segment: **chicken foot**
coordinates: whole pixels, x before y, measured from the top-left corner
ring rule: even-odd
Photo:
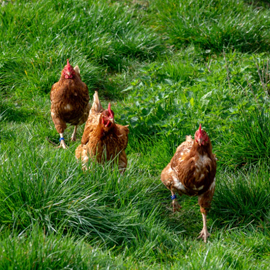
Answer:
[[[63,133],[60,133],[60,140],[59,138],[60,144],[58,148],[68,149],[66,148],[68,148],[66,144],[65,143],[63,135]]]
[[[175,193],[171,190],[171,194],[172,194],[171,198],[172,200],[173,212],[181,211],[179,210],[182,208],[178,202],[176,198],[176,197]]]
[[[76,136],[77,128],[77,124],[74,128],[74,129],[73,133],[71,137],[71,141],[76,141]]]
[[[198,239],[202,238],[206,244],[207,240],[207,239],[210,235],[207,229],[206,218],[206,214],[204,213],[202,213],[203,223],[203,227],[202,231],[201,231],[199,236]]]
[[[207,240],[207,239],[210,235],[207,229],[207,223],[206,219],[208,211],[209,210],[211,206],[211,202],[213,197],[214,192],[214,188],[210,188],[208,191],[198,197],[198,202],[200,206],[200,210],[202,214],[203,224],[203,228],[198,238],[202,238],[206,244]]]

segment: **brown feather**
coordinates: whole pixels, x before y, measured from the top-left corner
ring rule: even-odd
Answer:
[[[81,145],[78,146],[75,153],[77,159],[81,159],[84,164],[88,161],[89,157],[92,159],[96,159],[100,163],[104,163],[105,161],[112,160],[119,154],[118,161],[118,166],[123,172],[127,165],[127,160],[125,152],[128,142],[128,137],[129,129],[125,126],[120,125],[113,123],[109,128],[105,128],[102,122],[102,113],[105,112],[100,103],[97,92],[96,92],[94,96],[94,101],[87,120],[81,142]]]
[[[169,181],[173,189],[180,194],[185,194],[191,196],[200,195],[206,192],[210,187],[214,180],[216,171],[216,159],[212,152],[212,148],[210,138],[206,145],[199,146],[197,142],[191,139],[190,137],[178,147],[176,152],[167,167],[163,170],[161,179],[163,183],[167,186]],[[177,188],[178,182],[180,182],[179,186],[183,188]]]
[[[75,67],[75,72],[74,77],[70,79],[66,79],[62,72],[61,76],[59,81],[52,86],[50,95],[51,103],[51,115],[56,129],[58,133],[63,133],[66,128],[66,123],[71,123],[69,124],[76,125],[83,124],[87,119],[90,110],[88,89],[85,83],[82,82],[79,73],[79,69]]]
[[[185,194],[191,196],[198,196],[198,202],[200,206],[200,210],[203,216],[203,229],[199,237],[204,239],[205,243],[209,235],[206,224],[206,215],[211,206],[211,203],[215,189],[216,159],[215,155],[212,152],[212,147],[211,142],[206,132],[201,130],[201,124],[199,129],[195,134],[195,140],[192,139],[191,136],[187,136],[185,141],[178,147],[175,154],[168,165],[164,169],[161,174],[161,179],[165,186],[171,191],[172,197],[173,210],[175,211],[181,209],[174,195],[176,191],[180,195]]]

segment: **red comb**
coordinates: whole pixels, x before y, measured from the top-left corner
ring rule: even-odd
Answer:
[[[201,123],[198,130],[198,136],[201,137],[202,135]]]
[[[113,114],[111,108],[111,104],[109,102],[108,107],[108,111],[110,115],[110,117],[113,117]]]
[[[72,68],[69,62],[69,59],[67,59],[67,65],[66,66],[69,71],[72,69]]]

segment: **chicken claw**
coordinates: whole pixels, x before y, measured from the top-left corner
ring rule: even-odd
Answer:
[[[182,207],[181,206],[176,199],[172,201],[173,208],[173,212],[179,212]]]
[[[206,214],[202,213],[203,223],[203,228],[201,232],[200,233],[199,237],[196,239],[198,239],[202,238],[206,244],[207,240],[207,239],[210,235],[207,229],[206,220]]]
[[[60,141],[60,145],[56,148],[60,148],[67,149],[68,148],[64,141],[64,138],[62,137],[58,140]]]
[[[180,211],[181,207],[182,208],[178,202],[176,198],[176,196],[172,191],[172,196],[171,197],[172,201],[173,211],[174,213]]]
[[[200,233],[200,234],[197,239],[203,238],[201,239],[203,239],[205,243],[207,243],[207,239],[210,235],[210,234],[207,230],[207,228],[203,228],[201,232]]]
[[[46,138],[48,142],[55,146],[54,148],[60,149],[59,148],[67,149],[68,148],[64,141],[64,139],[60,140],[58,141],[60,141],[60,145],[57,146],[57,144],[50,140],[49,139],[48,137]]]

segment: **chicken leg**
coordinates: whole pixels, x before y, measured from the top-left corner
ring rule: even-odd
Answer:
[[[59,148],[63,147],[61,148],[66,149],[68,148],[66,144],[65,143],[63,135],[63,133],[60,133],[60,140],[59,138],[60,143]]]
[[[202,238],[206,244],[207,240],[207,239],[210,235],[207,229],[206,218],[206,214],[202,213],[203,223],[203,227],[202,231],[201,231],[199,236],[198,239]]]
[[[181,211],[179,210],[182,208],[178,202],[176,198],[176,196],[173,190],[171,190],[171,194],[172,194],[171,198],[172,200],[173,212]]]
[[[74,128],[74,129],[73,133],[71,137],[71,141],[76,141],[76,136],[77,128],[77,124]]]
[[[207,229],[207,220],[206,222],[207,213],[211,206],[211,202],[213,197],[215,188],[214,189],[214,185],[213,188],[211,188],[206,192],[198,197],[198,202],[200,206],[200,210],[202,214],[203,222],[203,228],[198,238],[202,238],[206,244],[207,240],[207,239],[210,235]]]

